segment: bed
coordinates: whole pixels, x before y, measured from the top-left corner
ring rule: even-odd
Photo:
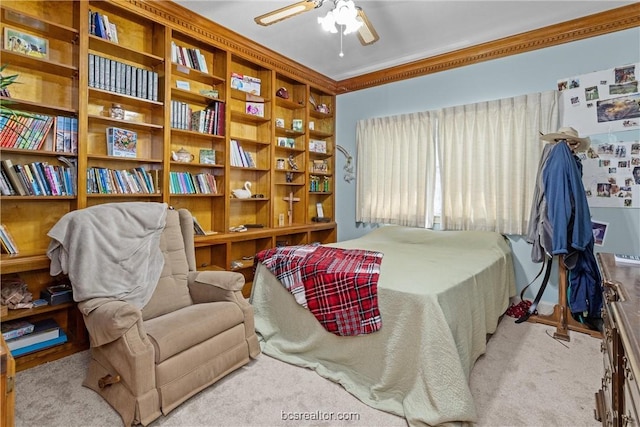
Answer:
[[[379,331],[365,335],[346,337],[327,332],[307,309],[296,303],[293,297],[267,268],[257,263],[250,303],[254,306],[256,330],[264,353],[285,362],[315,370],[320,375],[340,384],[349,392],[369,406],[405,417],[410,425],[436,425],[448,422],[475,422],[476,412],[468,382],[471,370],[477,358],[485,352],[487,336],[495,331],[499,318],[507,309],[510,297],[515,295],[515,281],[511,250],[507,240],[500,233],[473,231],[437,231],[397,226],[383,226],[360,238],[327,245],[347,249],[366,249],[383,253],[377,290],[382,326]]]

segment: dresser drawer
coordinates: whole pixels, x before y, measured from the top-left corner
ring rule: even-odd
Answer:
[[[640,412],[640,385],[636,376],[630,366],[629,359],[625,356],[623,359],[624,389],[624,413],[621,420],[621,426],[636,427],[640,426],[640,420],[639,416]]]
[[[603,326],[603,338],[601,346],[601,350],[605,352],[611,364],[615,363],[614,362],[614,327],[609,310],[603,308],[602,312]]]

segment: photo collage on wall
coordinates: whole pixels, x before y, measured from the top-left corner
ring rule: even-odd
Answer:
[[[577,154],[582,159],[583,170],[583,181],[589,205],[593,207],[640,207],[640,142],[604,142],[594,143],[586,152]]]
[[[637,77],[640,70],[640,64],[631,64],[607,70],[559,80],[557,84],[560,95],[563,123],[579,130],[581,135],[589,135],[640,129],[640,96]]]
[[[607,207],[640,208],[640,145],[639,136],[632,137],[633,141],[620,141],[614,132],[631,131],[640,132],[640,95],[637,78],[640,71],[640,63],[637,63],[559,80],[557,84],[560,92],[560,109],[562,126],[576,128],[581,137],[602,134],[609,135],[603,139],[607,142],[592,140],[592,144],[588,151],[578,154],[582,161],[583,169],[583,182],[590,207]]]

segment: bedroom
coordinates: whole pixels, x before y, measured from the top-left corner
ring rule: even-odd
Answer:
[[[337,119],[337,140],[352,153],[356,152],[354,130],[357,120],[369,117],[394,115],[406,112],[421,111],[432,108],[469,103],[485,99],[494,99],[555,88],[556,79],[619,66],[638,61],[638,28],[627,30],[541,50],[470,66],[455,70],[355,92],[338,96],[336,109],[340,112]],[[639,253],[637,239],[620,238],[628,235],[640,236],[637,223],[637,208],[620,213],[618,209],[597,209],[598,219],[619,226],[611,228],[603,250],[611,252]],[[355,183],[337,182],[336,199],[336,219],[339,224],[338,241],[351,239],[369,233],[369,228],[356,225],[353,220],[355,216]],[[536,268],[528,262],[529,248],[522,240],[511,238],[516,254],[516,278],[519,286],[533,278]],[[433,94],[435,87],[457,87],[439,97],[425,97],[421,92]],[[543,301],[552,304],[558,299],[553,291],[556,286],[553,282]],[[520,70],[518,79],[508,80],[503,77],[508,69],[510,74],[515,69]],[[341,167],[344,158],[337,157],[337,168]],[[383,104],[377,102],[381,98],[387,101]],[[624,45],[623,49],[612,48]],[[592,52],[601,52],[597,56]]]

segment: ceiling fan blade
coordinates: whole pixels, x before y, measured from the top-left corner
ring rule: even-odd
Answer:
[[[267,26],[299,14],[321,6],[323,1],[324,0],[304,0],[259,16],[253,20],[260,25]]]
[[[379,36],[371,23],[366,16],[364,12],[360,7],[356,7],[358,13],[358,17],[363,23],[363,24],[358,31],[358,37],[362,45],[369,45],[374,43],[379,40]]]

